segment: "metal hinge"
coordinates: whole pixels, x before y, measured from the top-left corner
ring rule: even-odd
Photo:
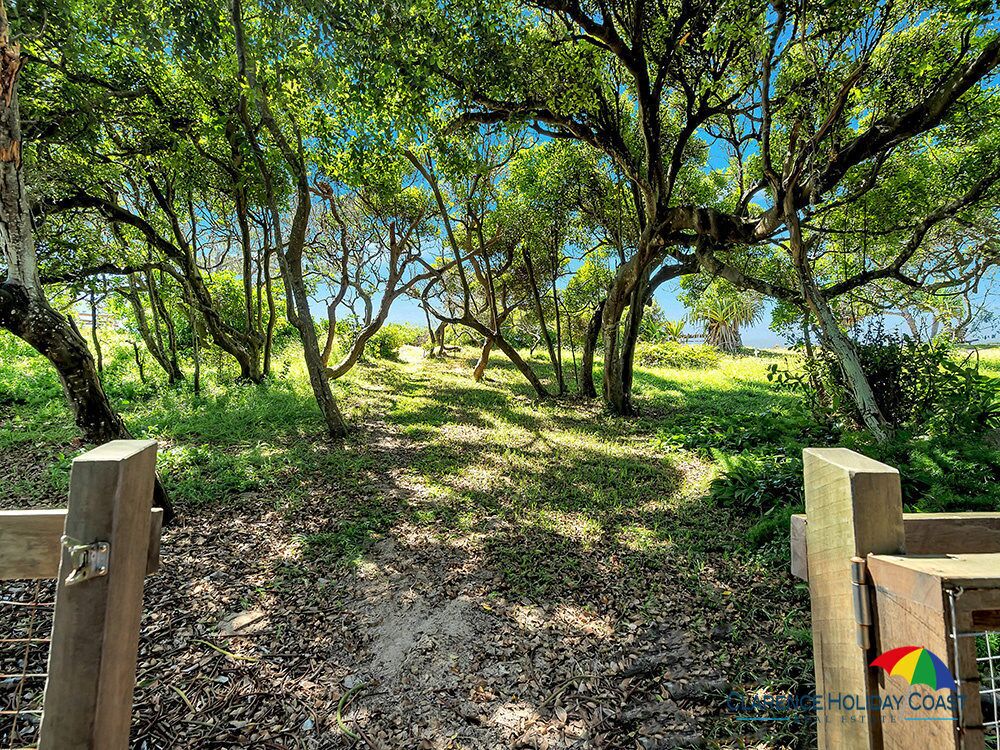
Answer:
[[[69,552],[72,569],[64,581],[65,585],[73,585],[90,579],[107,575],[109,567],[110,543],[99,541],[88,544],[64,535],[61,540],[63,547]]]
[[[870,588],[867,582],[867,565],[865,559],[858,557],[852,557],[851,565],[854,612],[857,629],[857,642],[859,647],[867,652],[871,647],[871,628],[873,624]]]

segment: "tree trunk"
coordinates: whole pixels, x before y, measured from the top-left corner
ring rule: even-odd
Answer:
[[[553,276],[552,283],[552,296],[554,305],[556,336],[556,345],[557,359],[556,366],[557,382],[560,396],[565,394],[566,390],[563,366],[562,345],[562,332],[557,289],[555,276]]]
[[[168,375],[168,382],[172,385],[184,380],[184,374],[179,365],[177,352],[178,348],[176,330],[173,320],[164,303],[152,271],[148,271],[147,276],[147,283],[151,307],[154,312],[154,322],[162,358],[161,364]],[[159,321],[162,321],[167,331],[167,342],[165,350],[162,338],[159,332]]]
[[[438,357],[444,357],[446,354],[446,341],[445,337],[446,331],[446,323],[441,322],[436,330],[436,338],[438,346]]]
[[[529,365],[520,355],[518,351],[507,341],[499,331],[492,331],[485,325],[471,315],[455,322],[466,327],[479,334],[486,340],[492,340],[494,346],[502,351],[531,385],[539,398],[551,398],[550,394]]]
[[[564,391],[563,382],[559,360],[556,354],[555,347],[546,322],[532,262],[530,252],[524,248],[523,254],[536,313],[539,323],[541,334],[546,346],[553,369],[556,376],[560,394]]]
[[[50,361],[57,371],[76,423],[87,442],[98,444],[131,436],[121,417],[113,409],[102,387],[93,358],[83,338],[72,326],[67,318],[53,310],[46,300],[39,280],[29,207],[23,180],[17,78],[22,62],[18,45],[11,44],[5,6],[0,1],[0,249],[8,265],[8,278],[0,286],[0,326],[22,339]],[[164,509],[165,522],[173,518],[172,509],[158,478],[153,502]]]
[[[594,381],[594,362],[595,352],[601,331],[602,318],[605,304],[605,300],[601,299],[590,320],[585,335],[580,370],[580,390],[583,395],[589,398],[597,398],[597,393]]]
[[[136,319],[137,329],[146,349],[154,360],[168,376],[168,380],[172,384],[183,378],[183,374],[178,366],[176,356],[172,358],[163,346],[162,336],[159,336],[158,315],[156,306],[151,304],[151,311],[155,314],[151,325],[146,316],[145,307],[138,288],[129,276],[129,290],[120,290],[121,294],[129,301]],[[152,287],[147,287],[151,299],[156,290]]]
[[[539,398],[550,398],[551,396],[531,368],[524,360],[513,346],[512,346],[501,336],[497,336],[495,340],[496,346],[513,362],[515,366],[528,381],[536,393]]]
[[[76,422],[87,442],[98,444],[121,438],[128,434],[124,423],[111,406],[100,382],[94,359],[85,342],[74,330],[67,319],[54,310],[42,299],[28,293],[27,289],[14,283],[8,282],[0,289],[0,325],[29,344],[55,366]]]
[[[384,325],[394,301],[402,293],[398,286],[403,274],[392,261],[377,312],[373,316],[370,304],[366,310],[366,323],[341,361],[327,370],[328,376],[334,380],[346,374],[362,356],[366,345]],[[399,249],[396,244],[394,224],[391,228],[391,255],[393,259],[399,257]],[[331,307],[330,330],[334,331],[335,319],[334,315],[335,309]],[[328,332],[328,345],[330,340]]]
[[[286,245],[282,243],[281,221],[271,171],[266,162],[257,136],[246,117],[241,119],[256,162],[264,180],[277,256],[284,279],[289,304],[288,316],[298,330],[311,387],[329,433],[334,438],[346,437],[347,426],[333,395],[322,359],[303,275],[302,259],[312,200],[301,140],[293,147],[274,118],[265,89],[257,87],[255,63],[248,61],[241,0],[232,0],[231,9],[240,79],[257,94],[258,112],[265,128],[270,134],[294,178],[296,203]]]
[[[92,291],[90,297],[91,325],[91,336],[96,357],[96,364],[98,375],[103,374],[103,354],[98,333],[98,310],[95,295]]]
[[[480,357],[473,371],[473,377],[476,382],[480,382],[483,378],[489,362],[491,352],[495,342],[493,338],[488,336],[484,338]]]
[[[706,326],[705,343],[729,354],[736,354],[742,347],[742,337],[738,326],[726,321],[712,320]]]
[[[887,440],[891,431],[889,424],[880,410],[854,344],[841,327],[827,299],[815,282],[803,239],[796,206],[791,191],[784,200],[784,211],[789,234],[788,243],[805,303],[810,312],[815,315],[824,344],[832,351],[837,360],[862,422],[879,442]]]
[[[145,386],[146,378],[139,348],[137,343],[133,341],[132,343],[134,355],[134,360],[137,366],[138,373],[141,383]]]
[[[529,358],[533,358],[536,350],[538,346],[541,342],[541,335],[536,333],[533,341],[529,349]]]
[[[324,366],[329,366],[329,362],[331,358],[336,338],[336,304],[330,304],[327,311],[328,319],[328,326],[324,344],[321,356],[321,360]]]
[[[883,442],[889,438],[890,427],[879,407],[853,342],[841,328],[823,294],[809,283],[806,292],[807,304],[817,319],[821,335],[825,344],[835,355],[862,422],[879,442]]]
[[[575,342],[572,329],[572,317],[568,309],[565,310],[566,316],[567,335],[569,342],[573,366],[574,378],[577,389],[579,389],[580,381],[578,365],[576,353]]]
[[[628,409],[622,413],[633,415],[637,413],[631,399],[634,371],[634,363],[635,349],[641,329],[641,324],[650,293],[649,285],[644,275],[640,277],[633,290],[621,342],[621,358],[622,368],[621,381],[623,385],[626,400],[624,404]]]
[[[151,302],[159,312],[159,317],[163,322],[167,332],[167,360],[169,364],[168,376],[170,384],[174,384],[184,379],[184,374],[179,364],[178,357],[178,343],[175,323],[164,302],[158,287],[152,277],[152,272],[150,272],[151,288]]]
[[[193,389],[195,397],[199,397],[201,392],[201,351],[200,338],[197,326],[197,320],[195,311],[193,307],[189,307],[189,317],[192,334],[193,356]]]
[[[605,403],[612,413],[622,416],[631,416],[635,414],[630,391],[631,381],[630,364],[633,358],[629,352],[628,337],[623,330],[622,319],[633,295],[639,272],[639,253],[620,267],[610,287],[603,311],[602,327],[604,342],[604,369],[603,392]],[[631,349],[634,354],[634,340]]]
[[[812,340],[811,327],[809,321],[809,314],[807,312],[803,314],[802,322],[803,342],[806,358],[808,365],[809,381],[811,386],[816,392],[819,403],[827,403],[827,396],[824,384],[815,365],[816,359]]]
[[[23,285],[9,280],[0,286],[0,326],[27,343],[52,363],[57,372],[76,424],[86,442],[98,445],[114,440],[133,438],[124,422],[111,405],[100,381],[94,360],[85,341],[74,329],[66,317],[53,310],[42,296],[30,293]],[[157,479],[155,503],[164,510],[165,521],[173,520],[174,514],[165,492]],[[3,205],[7,206],[5,189],[1,189]]]
[[[270,374],[271,368],[274,333],[277,321],[277,315],[273,289],[273,283],[270,264],[270,251],[264,253],[263,261],[265,285],[265,294],[267,305],[268,315],[264,339],[263,372],[265,376]]]
[[[303,348],[304,357],[312,389],[330,435],[336,438],[344,437],[347,433],[346,423],[333,396],[324,366],[321,359],[321,354],[309,305],[308,297],[302,277],[301,267],[293,268],[291,263],[286,263],[286,282],[291,288],[295,302],[297,327]]]

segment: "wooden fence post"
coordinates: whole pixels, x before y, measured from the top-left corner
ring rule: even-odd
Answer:
[[[866,557],[869,553],[901,554],[905,545],[899,475],[896,469],[844,448],[804,449],[804,462],[807,550],[817,694],[824,700],[817,727],[819,750],[878,750],[881,746],[881,727],[878,712],[831,710],[829,695],[863,699],[879,694],[874,672],[868,667],[869,655],[858,644],[852,577],[852,557]]]
[[[69,503],[65,526],[67,543],[62,546],[48,672],[39,739],[39,750],[125,750],[128,746],[144,579],[146,572],[156,451],[156,441],[114,441],[76,458],[72,464]],[[89,545],[106,541],[110,546],[107,573],[67,585],[67,578],[81,562],[70,551],[70,545]]]

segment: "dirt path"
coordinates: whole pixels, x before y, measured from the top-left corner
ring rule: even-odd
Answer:
[[[356,745],[383,748],[666,748],[699,744],[699,718],[714,712],[721,679],[704,665],[703,649],[691,642],[687,619],[679,613],[657,625],[621,620],[566,604],[543,606],[512,602],[496,594],[473,537],[442,545],[420,529],[400,524],[373,547],[356,570],[317,579],[288,582],[264,595],[265,606],[242,607],[269,587],[269,558],[283,555],[279,518],[232,517],[220,531],[217,518],[192,519],[165,536],[163,573],[148,583],[137,721],[137,747],[205,748],[214,747],[336,748]],[[338,725],[338,703],[349,698]]]
[[[676,510],[655,499],[676,500],[678,469],[641,452],[649,437],[610,436],[614,452],[580,428],[593,414],[538,416],[529,407],[499,427],[475,416],[501,408],[470,386],[464,372],[433,385],[434,403],[414,403],[397,425],[375,415],[341,448],[304,434],[290,447],[278,435],[255,455],[288,455],[268,491],[241,492],[209,506],[183,507],[177,524],[163,533],[161,572],[147,580],[133,737],[135,748],[173,750],[246,747],[276,749],[363,747],[380,749],[665,748],[697,746],[718,712],[727,685],[716,654],[725,650],[704,591],[691,591],[694,563],[682,544],[644,542],[653,527],[674,529]],[[27,480],[10,500],[15,506],[63,504],[61,492],[44,486],[46,467],[73,447],[45,446],[13,451],[3,459]],[[641,489],[613,502],[623,481]],[[390,388],[373,388],[372,402],[387,401]],[[722,581],[706,580],[714,594],[731,593]],[[239,452],[245,446],[207,446],[205,450]],[[570,494],[550,502],[549,493],[568,489]],[[413,383],[413,394],[429,390],[426,383]],[[682,467],[688,480],[698,467]]]

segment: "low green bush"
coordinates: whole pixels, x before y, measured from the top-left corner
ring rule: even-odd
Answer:
[[[950,342],[943,340],[925,342],[897,333],[887,333],[878,326],[872,326],[856,343],[857,352],[882,414],[892,426],[914,434],[931,436],[962,432],[976,434],[1000,427],[1000,380],[980,371],[978,360],[969,353],[958,352]],[[770,364],[768,380],[800,392],[818,417],[861,425],[861,419],[837,361],[829,352],[821,350],[813,360],[805,360],[801,368]]]
[[[766,514],[777,508],[800,507],[804,502],[802,458],[799,454],[790,455],[774,452],[757,453],[753,452],[744,452],[734,456],[716,455],[721,467],[720,474],[710,483],[709,494],[717,505],[746,512]]]
[[[804,512],[803,462],[797,450],[790,454],[775,452],[745,452],[733,456],[715,455],[722,469],[709,486],[709,496],[715,504],[744,517],[759,516],[746,532],[747,541],[756,548],[767,544],[784,542],[789,536],[791,514]]]
[[[371,359],[383,359],[394,360],[398,359],[401,347],[405,345],[416,345],[423,331],[418,327],[410,324],[394,323],[385,323],[372,337],[365,346],[365,357]]]
[[[709,456],[717,449],[725,452],[773,450],[781,451],[797,449],[805,445],[833,445],[839,436],[839,431],[835,426],[816,422],[804,409],[771,409],[740,413],[737,421],[732,414],[714,414],[701,416],[668,430],[660,430],[654,442],[661,448],[681,448]]]
[[[779,505],[764,513],[760,521],[751,526],[746,535],[749,543],[758,548],[770,543],[778,543],[778,547],[783,555],[787,549],[787,543],[790,533],[791,516],[795,514],[804,512],[804,505]]]
[[[863,434],[854,435],[855,441],[844,441],[847,446],[899,469],[904,505],[909,511],[924,512],[960,512],[973,511],[1000,512],[1000,446],[992,439],[977,439],[965,434],[957,433],[928,437],[900,432],[889,441],[881,444],[876,443]]]
[[[28,345],[5,331],[0,331],[0,407],[7,405],[42,404],[62,397],[61,387],[54,368]]]
[[[222,451],[211,445],[182,445],[161,452],[158,458],[158,469],[168,492],[178,504],[191,507],[226,503],[235,501],[243,495],[271,485],[276,480],[279,457],[267,454],[261,447],[238,448]]]
[[[714,348],[706,345],[691,345],[668,341],[659,343],[639,342],[636,347],[635,360],[640,366],[651,367],[700,368],[707,368],[716,366],[722,358],[720,352]]]

